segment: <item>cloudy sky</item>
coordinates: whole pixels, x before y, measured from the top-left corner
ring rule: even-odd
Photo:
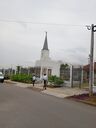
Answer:
[[[34,65],[34,62],[39,59],[40,59],[40,54],[43,47],[45,36],[45,31],[49,32],[48,33],[48,44],[50,51],[50,57],[54,60],[61,60],[65,62],[72,63],[80,64],[84,64],[88,63],[88,57],[90,50],[90,31],[87,30],[86,25],[96,24],[96,0],[0,0],[0,67],[11,66],[19,65],[26,66]],[[95,35],[95,43],[96,41],[96,33]]]

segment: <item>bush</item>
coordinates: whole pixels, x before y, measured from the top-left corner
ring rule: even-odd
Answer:
[[[15,74],[17,75],[12,75],[11,78],[12,81],[16,81],[26,83],[31,83],[32,79],[32,76],[31,75],[21,74]]]
[[[54,88],[56,86],[57,87],[62,86],[60,85],[64,83],[64,82],[61,78],[54,75],[55,76],[49,76],[48,80],[52,86],[53,84]]]

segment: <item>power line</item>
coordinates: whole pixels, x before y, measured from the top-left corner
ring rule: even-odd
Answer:
[[[5,22],[9,23],[7,22],[12,23],[27,23],[25,24],[29,23],[28,24],[41,25],[51,25],[58,26],[62,26],[71,27],[69,26],[76,27],[85,27],[90,25],[86,25],[74,24],[67,24],[57,23],[53,23],[43,22],[39,22],[27,21],[21,20],[23,21],[19,20],[7,19],[0,19],[0,22]]]

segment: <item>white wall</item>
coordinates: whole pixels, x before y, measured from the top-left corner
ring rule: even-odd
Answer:
[[[51,59],[47,60],[46,59],[44,60],[40,60],[36,61],[36,62],[35,66],[46,67],[48,69],[52,69],[52,75],[55,75],[59,77],[60,75],[60,63],[55,61],[49,60]]]

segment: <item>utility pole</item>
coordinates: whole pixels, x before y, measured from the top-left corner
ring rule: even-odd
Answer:
[[[73,89],[73,65],[71,65],[70,68],[70,85]]]
[[[82,67],[80,65],[79,70],[79,87],[81,90],[82,78]]]
[[[96,28],[95,30],[96,25],[93,24],[89,27],[88,25],[87,28],[89,30],[91,30],[91,40],[90,53],[90,57],[89,55],[90,59],[90,63],[89,74],[89,96],[92,96],[93,94],[93,86],[94,82],[93,84],[94,80],[93,81],[94,77],[93,79],[94,74],[93,76],[94,72],[94,65],[93,67],[94,63],[94,32],[96,32]]]

